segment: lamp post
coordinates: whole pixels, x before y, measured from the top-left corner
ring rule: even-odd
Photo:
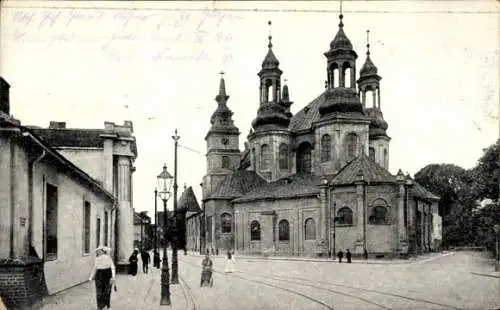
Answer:
[[[495,231],[496,249],[496,256],[495,271],[500,271],[500,264],[499,245],[499,238],[500,224],[495,224],[493,227],[494,233]]]
[[[155,188],[154,192],[155,198],[155,203],[154,205],[155,209],[154,214],[155,218],[155,222],[154,241],[154,253],[156,253],[157,249],[157,229],[158,225],[157,210],[157,200],[158,192],[156,188]]]
[[[163,202],[163,230],[164,240],[163,255],[161,273],[161,294],[160,305],[171,305],[170,296],[170,276],[169,272],[167,251],[166,247],[167,233],[167,202],[171,194],[170,190],[172,183],[172,176],[168,173],[166,165],[164,165],[163,170],[157,177],[158,182],[160,191],[159,190],[159,195]]]
[[[179,284],[178,275],[178,260],[177,253],[178,245],[177,216],[177,187],[178,189],[177,182],[177,155],[178,141],[181,137],[177,135],[177,129],[175,129],[175,133],[172,137],[174,141],[174,177],[173,192],[174,192],[173,196],[174,200],[173,203],[174,207],[173,222],[173,232],[174,232],[172,240],[172,273],[171,284]]]

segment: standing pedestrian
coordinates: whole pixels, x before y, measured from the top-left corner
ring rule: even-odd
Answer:
[[[96,249],[96,258],[89,279],[91,282],[95,277],[96,295],[97,306],[99,310],[104,309],[104,307],[110,308],[110,299],[112,287],[115,286],[116,291],[115,280],[116,271],[115,266],[111,258],[108,254],[110,248],[100,247]]]
[[[368,253],[366,248],[364,248],[364,259],[367,260],[368,258]]]
[[[227,260],[225,269],[225,273],[233,273],[235,270],[235,262],[234,253],[231,253],[229,250],[227,253]]]
[[[148,273],[149,261],[150,263],[150,257],[149,253],[145,250],[143,250],[142,254],[141,252],[141,257],[143,268],[143,273]]]
[[[339,260],[339,264],[340,263],[342,262],[343,254],[342,250],[341,249],[339,252],[338,250],[337,256]]]
[[[158,268],[159,270],[160,266],[160,256],[159,252],[155,249],[154,251],[153,260],[154,267]]]
[[[137,273],[138,269],[138,259],[137,254],[138,256],[138,251],[139,250],[135,249],[129,258],[129,274],[133,275],[134,277]]]
[[[351,253],[349,249],[347,249],[346,252],[347,263],[351,263]]]

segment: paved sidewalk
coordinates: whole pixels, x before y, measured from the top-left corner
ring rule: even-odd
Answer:
[[[182,283],[177,285],[170,285],[171,298],[172,306],[160,306],[159,304],[161,289],[160,285],[161,273],[161,269],[151,268],[148,274],[143,274],[141,264],[139,264],[139,271],[137,276],[124,275],[120,274],[116,277],[117,292],[112,291],[111,305],[113,309],[139,310],[146,309],[186,309],[187,305],[187,301]],[[95,286],[94,282],[86,282],[79,285],[44,299],[42,310],[80,310],[97,309],[95,297]]]

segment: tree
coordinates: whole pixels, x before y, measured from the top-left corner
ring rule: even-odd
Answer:
[[[444,246],[457,245],[465,245],[470,243],[472,232],[470,219],[475,205],[475,198],[471,190],[472,178],[472,172],[456,165],[450,164],[430,164],[415,174],[415,180],[423,186],[441,198],[439,202],[439,213],[443,218],[443,239],[442,241]]]
[[[496,143],[485,149],[483,156],[478,161],[477,165],[472,171],[474,180],[473,185],[473,190],[477,199],[481,201],[486,198],[496,201],[499,199],[499,189],[500,167],[500,138]]]

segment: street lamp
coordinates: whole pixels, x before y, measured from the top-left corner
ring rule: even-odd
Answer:
[[[163,211],[164,209],[163,219],[164,223],[163,224],[164,241],[163,254],[162,264],[161,279],[161,294],[160,305],[170,305],[170,277],[169,272],[167,251],[166,247],[167,233],[167,202],[171,194],[170,190],[172,183],[173,178],[167,170],[166,165],[164,165],[163,170],[157,177],[159,188],[160,189],[158,193],[163,202]],[[155,189],[155,193],[157,192]]]
[[[493,227],[494,233],[495,231],[496,247],[496,258],[495,271],[500,271],[500,264],[499,245],[499,238],[500,224],[495,224]]]
[[[172,246],[172,273],[171,284],[179,284],[178,275],[178,259],[177,255],[178,243],[177,218],[177,187],[178,189],[177,182],[177,157],[178,141],[181,137],[177,135],[177,129],[175,129],[175,133],[172,137],[174,141],[174,179],[173,188],[174,196],[173,194],[174,202],[173,200],[174,215],[172,231],[173,231]]]
[[[157,243],[158,239],[157,235],[158,233],[158,225],[157,206],[157,202],[158,192],[156,188],[155,188],[154,192],[155,198],[155,203],[154,205],[155,209],[154,214],[155,218],[154,231],[154,248],[153,261],[154,267],[159,268],[160,268],[159,261],[159,256]]]

